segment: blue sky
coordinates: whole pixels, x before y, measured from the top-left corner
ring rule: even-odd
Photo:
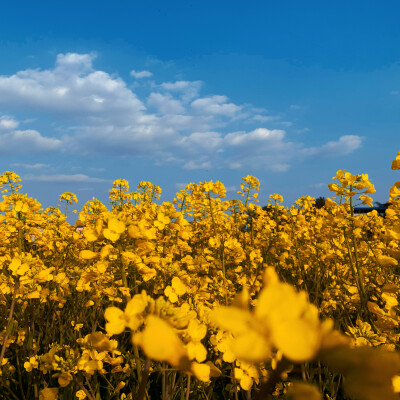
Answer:
[[[57,204],[59,194],[70,190],[79,198],[78,209],[94,196],[108,204],[108,192],[114,179],[126,178],[133,190],[141,180],[149,180],[164,189],[161,200],[170,201],[186,183],[207,180],[221,180],[228,190],[228,197],[235,197],[243,175],[255,175],[261,182],[260,205],[266,205],[269,193],[280,193],[288,206],[302,195],[329,196],[327,185],[338,169],[345,169],[353,173],[368,173],[377,190],[373,200],[386,202],[390,186],[400,177],[389,167],[400,147],[400,3],[396,1],[249,1],[87,1],[43,2],[17,1],[2,4],[0,21],[0,169],[13,170],[22,177],[23,191],[38,199],[44,207]]]

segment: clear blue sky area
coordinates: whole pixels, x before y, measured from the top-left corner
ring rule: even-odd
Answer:
[[[353,173],[368,173],[377,190],[373,200],[386,202],[390,187],[400,176],[390,165],[400,147],[400,2],[396,1],[192,1],[63,1],[4,1],[0,15],[0,170],[14,170],[22,177],[23,192],[37,198],[44,207],[57,204],[59,194],[70,190],[79,197],[78,209],[94,196],[108,204],[108,191],[115,179],[126,178],[134,189],[141,180],[149,180],[163,188],[162,200],[169,201],[189,182],[220,180],[226,185],[228,197],[235,197],[243,175],[255,175],[261,182],[260,205],[266,205],[269,193],[280,193],[288,206],[302,195],[329,196],[327,185],[338,169],[345,169]]]

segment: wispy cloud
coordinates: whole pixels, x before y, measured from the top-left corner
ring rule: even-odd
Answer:
[[[312,147],[303,149],[302,152],[304,155],[311,156],[325,156],[329,157],[345,155],[349,154],[361,147],[363,139],[362,137],[355,135],[345,135],[340,137],[338,141],[331,141],[319,147]]]
[[[46,168],[50,166],[48,164],[38,163],[34,164],[16,163],[12,163],[11,166],[15,167],[19,167],[29,169],[37,169]]]
[[[327,187],[329,186],[325,183],[315,183],[317,184],[313,184],[309,185],[309,188],[314,189],[328,188]]]
[[[84,174],[74,174],[70,175],[66,174],[59,174],[49,175],[43,174],[41,175],[24,175],[23,180],[28,181],[52,182],[58,182],[56,183],[65,182],[76,182],[74,183],[81,182],[108,182],[110,181],[100,178],[90,177]]]
[[[307,147],[301,142],[289,139],[288,129],[296,130],[291,121],[279,121],[280,117],[266,115],[266,110],[255,108],[248,104],[236,104],[223,94],[202,94],[203,82],[180,80],[173,82],[161,82],[151,81],[151,85],[141,82],[152,75],[148,70],[132,71],[131,75],[137,79],[135,89],[131,88],[119,77],[94,68],[95,53],[86,54],[69,53],[58,55],[53,69],[29,69],[0,77],[0,110],[7,109],[8,113],[29,112],[40,121],[41,115],[54,117],[56,129],[40,131],[36,129],[19,129],[19,120],[8,114],[0,114],[0,154],[62,153],[78,155],[95,155],[145,157],[159,165],[175,164],[185,169],[236,168],[266,168],[276,171],[286,171],[294,160],[315,156],[327,157],[350,154],[361,146],[362,138],[355,135],[345,135],[317,147]],[[95,178],[79,175],[42,175],[31,178],[38,180],[64,180],[100,182]],[[270,129],[267,124],[278,122],[286,129]],[[248,126],[249,122],[257,129],[241,130],[239,126]],[[140,85],[143,93],[139,96],[135,91]]]
[[[145,70],[139,71],[131,70],[130,75],[137,79],[148,78],[152,76],[153,74],[149,71]]]

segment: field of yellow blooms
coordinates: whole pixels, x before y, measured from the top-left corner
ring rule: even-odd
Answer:
[[[205,399],[287,399],[298,400],[337,399],[390,400],[400,398],[400,308],[398,303],[400,288],[400,181],[391,188],[385,218],[374,212],[354,216],[354,206],[362,204],[372,205],[373,185],[366,174],[354,175],[340,169],[329,186],[334,195],[319,209],[312,197],[301,197],[290,207],[283,207],[280,194],[270,195],[268,207],[258,207],[259,181],[253,176],[242,178],[240,200],[225,200],[225,187],[219,182],[191,183],[177,194],[173,202],[158,203],[162,189],[148,182],[141,182],[133,193],[126,180],[116,180],[110,192],[111,210],[95,198],[84,205],[75,226],[66,221],[67,209],[78,201],[72,192],[60,195],[61,205],[43,210],[36,200],[20,193],[20,177],[8,171],[0,176],[3,198],[0,207],[0,399],[14,400],[97,399]],[[392,170],[400,170],[400,151],[392,164]]]

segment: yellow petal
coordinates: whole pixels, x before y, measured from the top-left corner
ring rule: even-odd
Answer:
[[[115,232],[119,234],[122,234],[125,230],[126,226],[125,226],[124,222],[120,221],[119,220],[115,218],[111,218],[108,222],[108,229]]]
[[[205,360],[207,356],[207,351],[205,347],[199,342],[189,342],[186,347],[187,348],[188,356],[191,360],[196,359],[196,361],[201,362],[205,361]]]
[[[80,253],[80,257],[83,259],[92,259],[96,257],[97,255],[98,254],[94,252],[89,250],[82,250]]]
[[[105,318],[108,322],[105,327],[107,332],[108,333],[112,335],[122,333],[125,329],[126,322],[124,312],[118,308],[116,307],[110,307],[105,310],[105,315],[104,313]]]
[[[141,346],[147,357],[154,360],[161,361],[165,361],[176,367],[187,367],[189,362],[186,350],[184,345],[177,335],[172,327],[165,321],[153,315],[149,315],[146,320],[146,326],[144,331],[133,336],[134,344],[137,344]]]
[[[94,229],[89,228],[84,230],[84,235],[86,239],[90,242],[96,241],[98,239],[98,235],[96,230]]]
[[[191,320],[187,329],[190,336],[193,340],[198,341],[202,340],[205,336],[207,332],[207,326],[203,324],[201,324],[195,320]]]
[[[377,263],[382,266],[387,267],[395,266],[398,264],[397,260],[389,256],[381,255],[380,254],[377,258]]]
[[[40,391],[39,400],[57,400],[58,398],[58,388],[47,388],[49,387],[45,388]]]
[[[191,369],[193,373],[197,379],[203,382],[209,382],[211,369],[209,365],[207,364],[200,364],[196,362],[193,362],[191,368]]]
[[[172,287],[177,295],[180,296],[181,296],[187,292],[187,288],[186,287],[183,283],[178,277],[174,277],[172,280]]]
[[[234,339],[233,344],[232,350],[236,357],[242,360],[253,362],[263,361],[270,357],[271,353],[271,343],[262,335],[254,330],[249,330]]]
[[[239,334],[244,333],[248,330],[253,318],[249,311],[234,307],[220,307],[211,311],[210,317],[213,321],[222,328],[229,331],[233,333]]]
[[[120,234],[107,228],[103,230],[103,233],[104,237],[114,242],[118,240],[120,238]]]
[[[301,382],[294,382],[292,386],[288,389],[287,400],[322,400],[322,396],[318,389],[314,386],[310,384]]]

